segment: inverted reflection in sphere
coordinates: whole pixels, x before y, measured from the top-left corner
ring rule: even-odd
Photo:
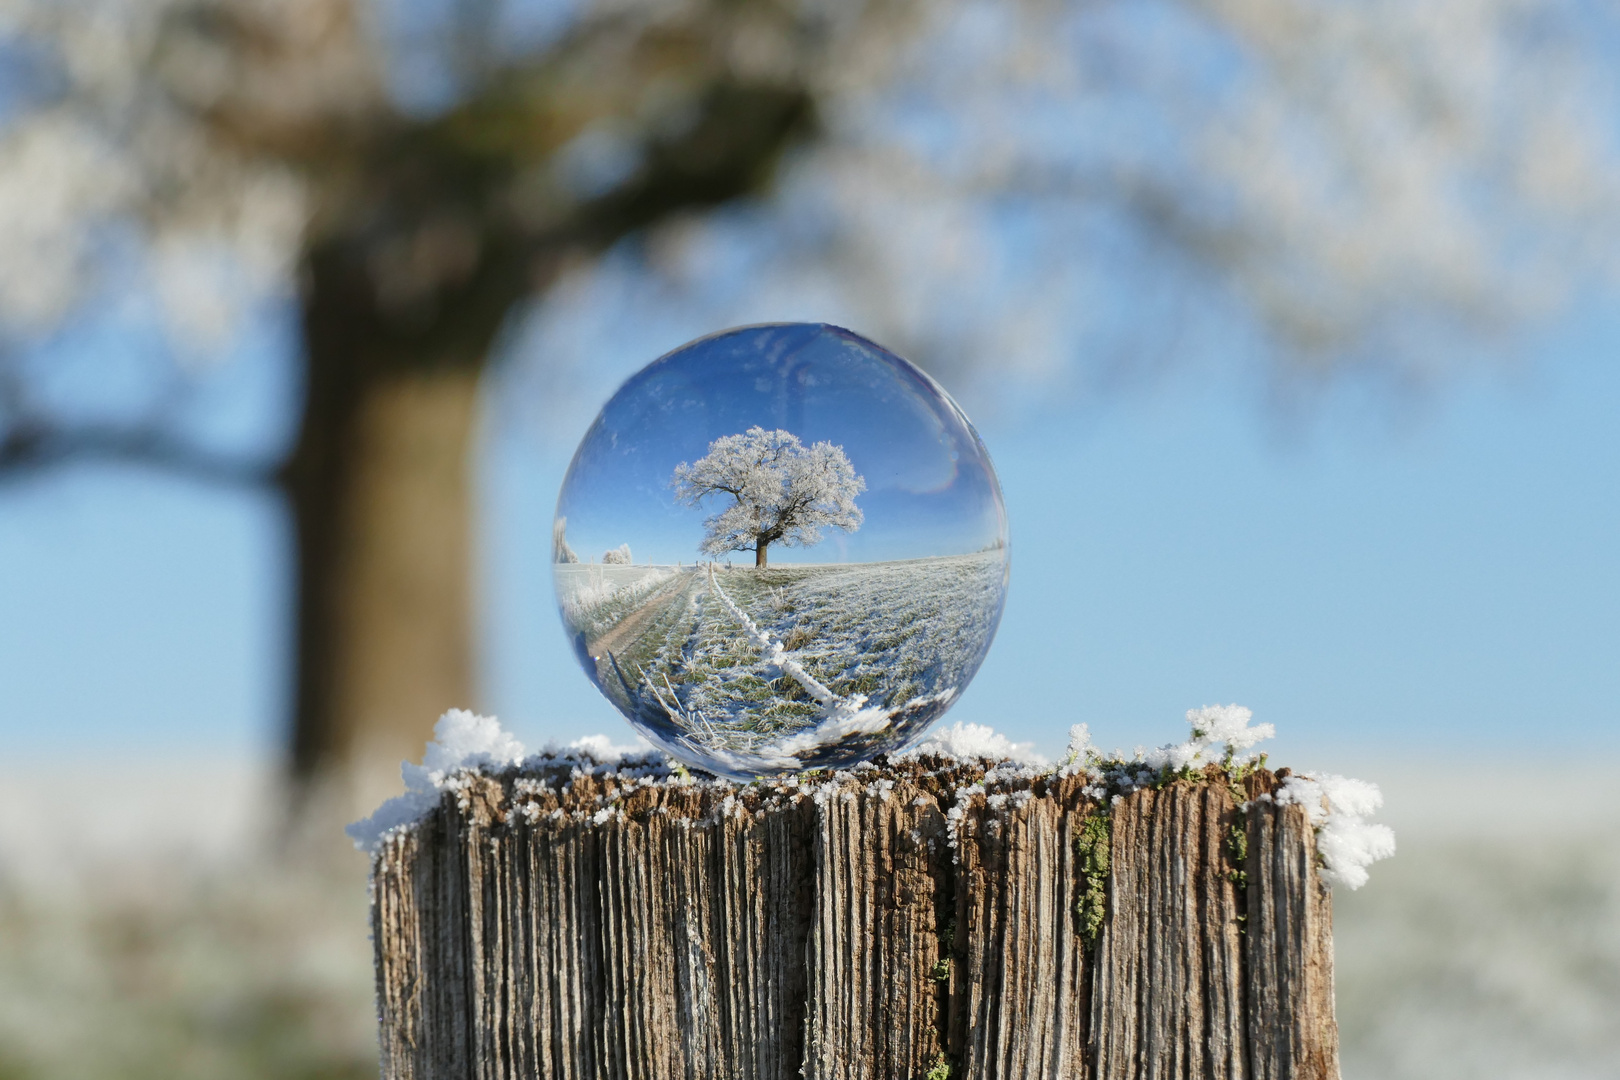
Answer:
[[[675,756],[703,770],[738,778],[821,767],[842,767],[907,744],[949,708],[979,668],[1000,618],[1007,580],[1006,520],[997,479],[975,431],[950,397],[915,366],[854,333],[822,324],[780,324],[731,330],[698,340],[659,359],[628,380],[602,410],[579,446],[563,484],[552,536],[555,580],[561,617],[587,675],[644,736]]]

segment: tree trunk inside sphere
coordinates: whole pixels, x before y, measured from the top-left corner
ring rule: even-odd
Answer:
[[[504,1077],[995,1078],[1338,1080],[1329,894],[1317,871],[1316,841],[1303,807],[1258,799],[1277,784],[1264,770],[1237,779],[1218,770],[1111,798],[1088,791],[1087,776],[986,774],[987,762],[879,760],[874,769],[741,786],[575,767],[569,762],[465,776],[419,824],[387,834],[373,860],[373,919],[384,1078]]]
[[[756,545],[756,568],[765,568],[767,565],[767,557],[768,543],[760,543]]]

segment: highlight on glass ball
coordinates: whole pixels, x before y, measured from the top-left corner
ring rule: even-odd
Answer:
[[[562,486],[553,532],[554,577],[562,620],[586,675],[649,741],[691,766],[734,779],[850,764],[909,744],[960,697],[989,649],[1003,606],[1008,572],[1005,513],[996,475],[977,435],[956,403],[919,368],[850,331],[823,324],[779,324],[733,329],[697,340],[658,359],[628,380],[604,407],[579,446]]]

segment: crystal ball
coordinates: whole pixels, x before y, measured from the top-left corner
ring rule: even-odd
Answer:
[[[560,615],[584,673],[644,737],[674,757],[713,774],[739,779],[824,767],[841,768],[909,744],[958,699],[986,656],[1002,612],[1008,576],[1007,524],[999,483],[978,435],[951,396],[919,368],[854,332],[824,324],[775,324],[727,330],[677,348],[636,373],[613,395],[586,433],[565,476],[554,521],[553,570]]]

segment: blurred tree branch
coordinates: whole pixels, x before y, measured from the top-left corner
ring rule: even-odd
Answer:
[[[84,425],[58,431],[15,423],[9,426],[0,445],[0,482],[38,473],[44,469],[88,461],[119,462],[155,468],[209,484],[246,487],[263,487],[273,484],[277,467],[272,463],[238,458],[186,443],[164,430]]]

